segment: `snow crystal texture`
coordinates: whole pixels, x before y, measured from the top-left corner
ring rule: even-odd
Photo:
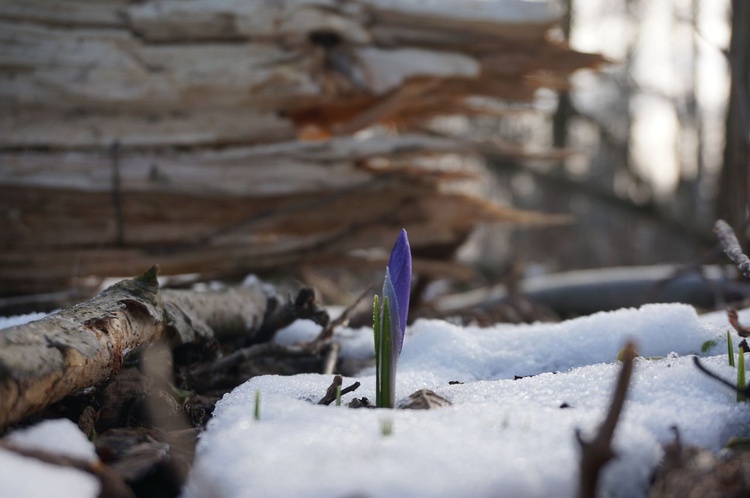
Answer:
[[[647,493],[650,476],[662,457],[661,445],[673,439],[672,426],[678,427],[685,443],[719,449],[730,436],[745,434],[750,406],[736,403],[734,393],[697,371],[688,355],[700,353],[703,342],[713,339],[717,344],[703,361],[729,380],[737,374],[727,363],[723,338],[728,326],[722,313],[699,318],[691,306],[668,304],[602,313],[557,324],[501,325],[489,328],[459,327],[440,321],[419,321],[407,331],[397,379],[397,398],[402,400],[417,389],[429,388],[451,401],[452,406],[429,411],[352,409],[315,404],[331,382],[331,376],[313,375],[256,377],[224,397],[217,405],[214,416],[199,443],[194,468],[183,497],[433,497],[575,497],[579,454],[574,430],[591,436],[603,419],[619,367],[613,360],[627,339],[635,340],[643,357],[663,356],[659,359],[637,359],[629,396],[613,442],[619,457],[606,467],[599,495],[610,497],[642,497]],[[344,330],[342,351],[355,358],[373,353],[371,330]],[[343,398],[344,405],[356,396],[374,399],[374,371],[366,370],[358,379],[344,379],[345,386],[359,380],[363,386]],[[301,323],[280,334],[279,342],[309,339],[318,331],[309,324]],[[252,417],[256,390],[261,396],[260,421]],[[393,433],[384,436],[383,424],[392,424]],[[750,312],[744,311],[740,319],[749,320]]]

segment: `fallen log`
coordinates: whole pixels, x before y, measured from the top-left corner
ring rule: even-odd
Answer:
[[[275,331],[298,318],[311,318],[323,324],[327,323],[327,314],[316,307],[311,291],[301,292],[294,301],[288,301],[267,290],[260,281],[245,287],[203,292],[174,290],[159,291],[155,266],[141,277],[122,281],[105,290],[90,300],[37,321],[0,331],[0,428],[17,421],[73,393],[105,382],[118,372],[128,354],[148,345],[164,341],[174,346],[233,335],[243,337],[248,343],[267,341]]]
[[[144,344],[164,338],[166,330],[166,319],[158,294],[158,286],[155,271],[138,279],[124,281],[106,290],[88,302],[37,321],[3,330],[0,337],[0,426],[4,426],[48,405],[76,391],[102,382],[118,371],[126,354]]]

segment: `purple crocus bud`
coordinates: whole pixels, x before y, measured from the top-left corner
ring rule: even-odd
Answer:
[[[392,250],[386,272],[383,295],[388,297],[391,313],[391,317],[383,317],[383,319],[390,319],[393,344],[393,351],[397,358],[402,348],[408,315],[411,286],[412,265],[411,252],[406,230],[402,229],[396,241]]]

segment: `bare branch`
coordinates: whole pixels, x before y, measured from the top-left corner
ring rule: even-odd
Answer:
[[[732,308],[728,308],[727,311],[728,319],[733,328],[735,329],[739,336],[744,337],[750,337],[750,327],[744,326],[739,322],[738,315],[736,310]]]
[[[101,487],[99,497],[120,498],[132,498],[135,496],[119,474],[100,462],[91,462],[79,458],[47,452],[43,450],[24,448],[5,441],[0,441],[0,448],[23,457],[32,458],[45,463],[57,466],[70,468],[85,472],[95,477],[99,480]]]
[[[717,220],[714,226],[714,232],[718,237],[722,247],[726,255],[737,267],[744,276],[750,278],[750,258],[743,252],[738,240],[733,230],[729,224],[722,220]]]
[[[750,389],[740,389],[733,383],[721,377],[717,374],[709,370],[700,362],[698,356],[693,357],[693,361],[696,367],[702,372],[711,378],[715,380],[728,387],[739,394],[750,395]]]
[[[350,316],[353,311],[367,296],[372,294],[372,286],[368,286],[347,308],[343,310],[341,314],[335,319],[328,322],[324,327],[319,335],[315,340],[314,343],[321,343],[333,337],[333,332],[336,327],[347,325]]]
[[[317,404],[324,405],[328,405],[335,400],[336,396],[336,389],[342,385],[342,375],[336,375],[327,390],[325,394]]]
[[[341,390],[341,395],[347,394],[347,393],[355,391],[360,387],[361,383],[357,381],[353,384]]]
[[[311,354],[307,349],[296,346],[287,346],[275,343],[267,342],[240,349],[230,354],[219,359],[206,367],[195,370],[196,375],[218,372],[234,367],[254,357],[269,355],[290,357],[303,356],[307,356]]]
[[[330,405],[336,398],[336,393],[337,387],[342,385],[342,375],[336,375],[333,380],[331,385],[329,386],[325,395],[318,403],[322,405]],[[340,394],[342,396],[350,392],[354,391],[360,387],[360,382],[355,382],[355,383],[345,388],[341,389]]]
[[[601,425],[595,437],[589,441],[584,440],[579,429],[576,430],[576,438],[582,450],[580,464],[579,498],[595,498],[600,471],[607,462],[615,456],[611,443],[626,397],[628,387],[633,369],[633,364],[636,353],[634,342],[628,342],[623,350],[622,361],[622,366],[612,398],[607,416]]]

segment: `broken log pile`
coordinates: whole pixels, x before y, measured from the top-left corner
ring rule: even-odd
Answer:
[[[407,227],[416,259],[437,254],[433,249],[458,247],[479,221],[534,223],[558,219],[502,207],[481,196],[482,169],[446,168],[446,157],[460,164],[471,160],[477,149],[468,141],[425,133],[426,121],[437,116],[498,113],[498,102],[531,100],[539,87],[565,88],[570,72],[602,63],[601,56],[576,52],[548,36],[559,17],[545,3],[508,0],[501,2],[403,2],[388,0],[321,1],[289,0],[274,2],[220,0],[74,1],[63,5],[48,0],[0,1],[0,56],[0,296],[58,291],[98,283],[100,277],[138,274],[157,262],[164,274],[199,273],[222,277],[295,266],[305,262],[357,262],[357,250],[388,247],[397,228]]]

